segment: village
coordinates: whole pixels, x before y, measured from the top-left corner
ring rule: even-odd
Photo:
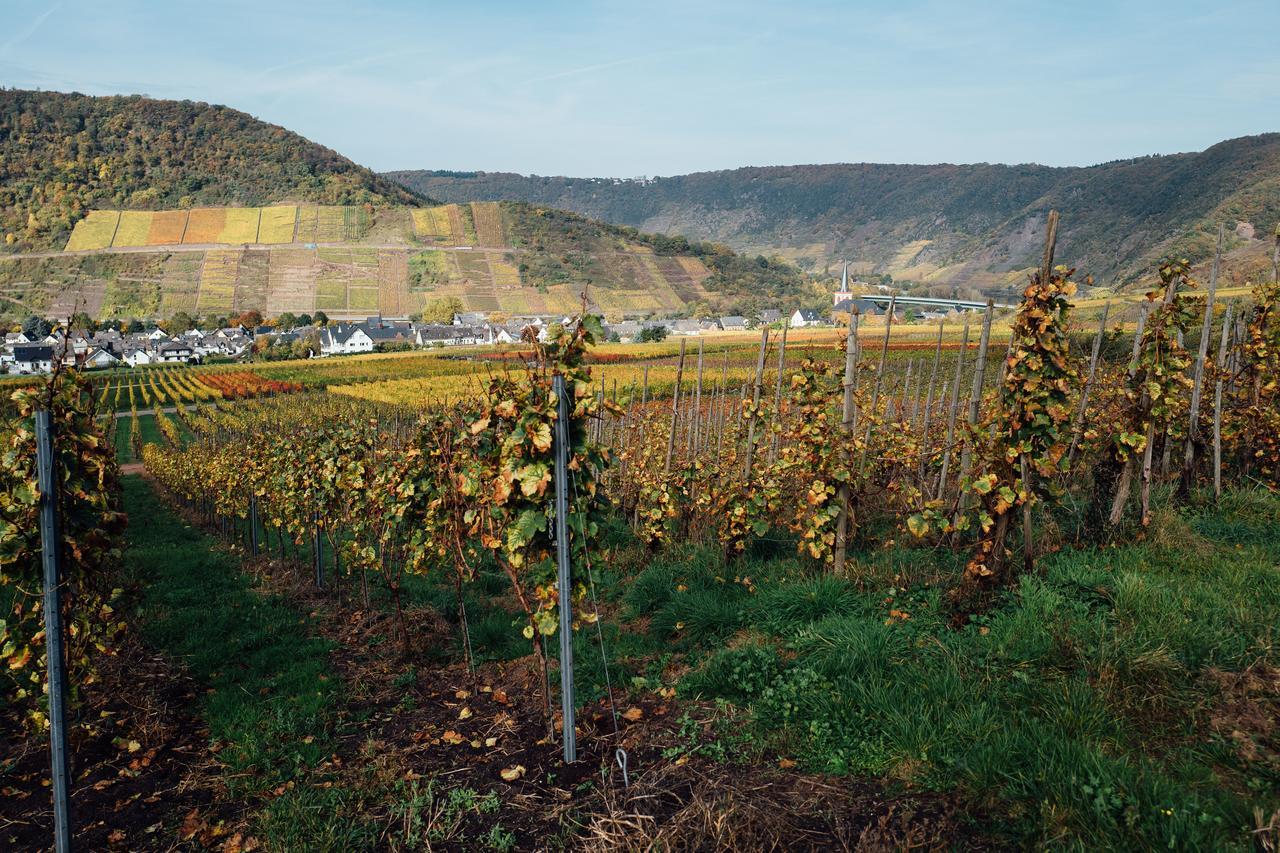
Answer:
[[[90,370],[141,367],[156,364],[196,364],[295,358],[318,358],[365,353],[462,346],[510,345],[531,336],[544,341],[550,328],[572,322],[570,317],[533,315],[495,318],[483,312],[461,311],[454,314],[451,323],[429,323],[377,315],[358,320],[330,320],[324,315],[283,316],[268,324],[255,311],[212,329],[188,328],[178,332],[174,324],[108,323],[89,332],[83,322],[70,322],[71,330],[32,316],[20,329],[6,333],[0,355],[0,373],[23,375],[50,373],[56,364]],[[961,312],[983,308],[982,302],[912,297],[850,279],[846,264],[828,309],[797,307],[788,314],[781,309],[762,309],[753,316],[729,315],[716,317],[605,321],[607,340],[622,343],[657,341],[670,336],[693,336],[786,326],[792,329],[846,325],[853,314],[870,323],[882,322],[892,307],[894,323],[936,322]]]

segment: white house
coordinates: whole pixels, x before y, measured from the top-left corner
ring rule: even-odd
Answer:
[[[365,352],[371,352],[374,347],[374,340],[359,324],[339,325],[325,327],[321,333],[321,354],[325,356]]]
[[[817,325],[824,325],[825,323],[820,313],[815,309],[797,309],[790,317],[790,325],[795,328],[800,328]]]
[[[113,354],[110,350],[100,347],[96,347],[87,353],[83,361],[83,365],[89,369],[114,367],[120,363],[120,359]]]
[[[137,349],[127,351],[122,360],[133,367],[148,365],[156,363],[159,360],[157,355],[146,349]]]
[[[146,337],[150,340],[154,342],[168,339],[168,335],[161,329],[157,328],[146,334]]]
[[[14,371],[21,374],[47,373],[52,371],[54,358],[53,346],[43,344],[27,344],[13,347]]]
[[[173,342],[161,346],[157,352],[159,361],[170,363],[189,363],[195,356],[194,350],[189,344]]]

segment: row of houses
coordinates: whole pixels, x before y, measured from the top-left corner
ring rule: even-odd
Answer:
[[[22,332],[6,334],[3,347],[0,351],[0,373],[21,374],[48,373],[59,363],[71,367],[94,369],[167,363],[194,363],[215,356],[234,359],[248,353],[252,345],[252,338],[248,330],[238,326],[214,331],[191,330],[172,337],[159,328],[137,333],[126,333],[113,329],[105,329],[89,334],[55,331],[41,338],[34,338]]]
[[[553,316],[519,317],[503,323],[490,323],[483,312],[466,312],[455,315],[451,324],[432,324],[372,317],[360,322],[341,322],[321,327],[312,326],[283,330],[264,325],[253,329],[237,326],[208,331],[191,330],[172,336],[158,328],[136,333],[107,329],[88,334],[55,332],[36,340],[20,332],[7,334],[0,355],[0,373],[30,374],[50,372],[56,363],[88,369],[168,363],[198,363],[212,357],[235,359],[250,355],[256,341],[264,345],[291,344],[299,340],[314,341],[312,355],[321,357],[369,352],[395,346],[420,348],[515,343],[531,334],[543,341],[553,323],[569,324],[573,318]],[[715,331],[741,331],[785,320],[781,311],[767,308],[753,318],[731,315],[710,319],[680,319],[646,322],[630,320],[605,325],[609,338],[624,341],[636,340],[646,329],[662,328],[670,335],[693,336]],[[798,309],[786,318],[792,328],[829,324],[816,310]]]
[[[529,316],[498,324],[486,322],[482,313],[456,314],[452,324],[425,324],[371,317],[359,323],[338,323],[319,329],[319,356],[329,356],[367,352],[390,345],[421,347],[506,344],[521,341],[528,333],[543,341],[552,324],[570,324],[573,318],[553,316]],[[739,315],[704,320],[688,319],[642,322],[629,320],[605,325],[606,334],[621,341],[635,340],[648,328],[661,327],[670,335],[698,335],[713,331],[740,331],[783,320],[782,313],[776,310],[766,310],[753,320]],[[798,310],[788,318],[792,326],[803,327],[827,323],[817,311]]]

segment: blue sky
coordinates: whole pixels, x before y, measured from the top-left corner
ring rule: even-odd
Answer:
[[[360,3],[220,0],[189,2],[0,0],[0,85],[102,94],[131,93],[223,103],[289,128],[376,169],[413,168],[479,169],[588,176],[666,175],[738,166],[830,162],[1034,162],[1081,165],[1146,154],[1198,150],[1225,138],[1280,129],[1280,3],[1275,0],[1058,2],[690,2],[566,3],[553,0]]]

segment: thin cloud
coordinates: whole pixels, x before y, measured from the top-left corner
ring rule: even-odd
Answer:
[[[9,40],[0,45],[0,55],[4,55],[24,42],[33,35],[44,22],[48,18],[61,8],[61,4],[56,4],[36,17],[28,26],[14,34]]]

